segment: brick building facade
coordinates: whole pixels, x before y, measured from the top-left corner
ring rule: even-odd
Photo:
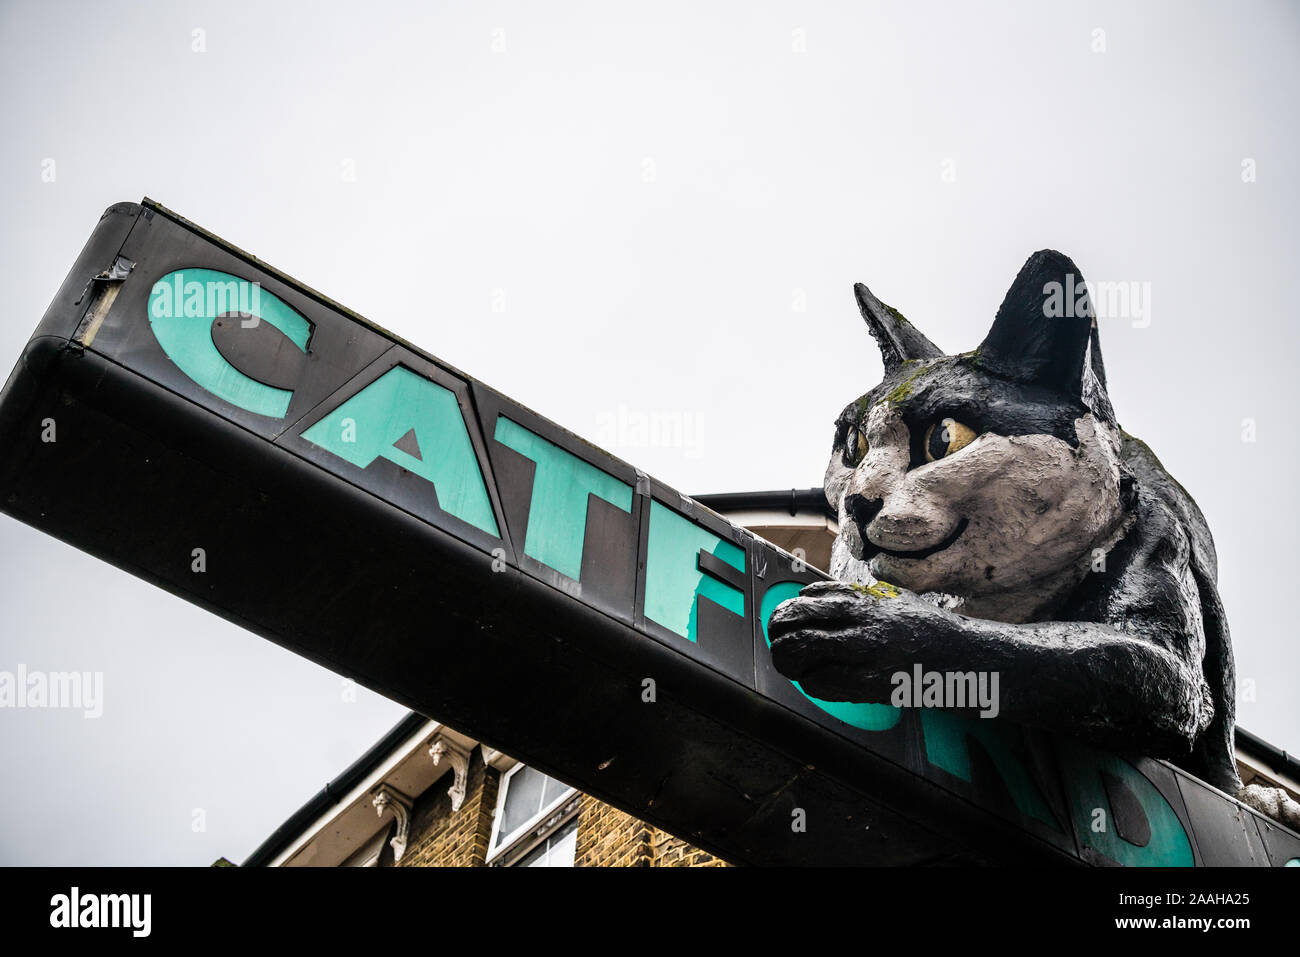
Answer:
[[[572,857],[564,857],[550,866],[725,866],[723,861],[666,832],[581,792],[571,792],[549,816],[556,819],[548,828],[545,819],[508,845],[492,848],[493,822],[498,806],[502,773],[484,763],[482,747],[476,747],[469,755],[465,796],[459,810],[453,810],[453,799],[446,790],[433,786],[413,801],[407,848],[398,862],[391,845],[384,847],[376,866],[482,866],[520,862],[547,840],[548,835],[573,824]]]
[[[285,866],[406,867],[543,866],[725,866],[725,862],[683,840],[566,785],[442,725],[412,714],[277,832],[246,864]]]

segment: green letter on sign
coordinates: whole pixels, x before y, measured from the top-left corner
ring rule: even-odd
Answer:
[[[212,340],[212,322],[219,316],[246,313],[275,327],[305,354],[311,331],[310,323],[276,296],[247,281],[223,272],[207,269],[189,268],[168,273],[155,283],[150,294],[149,314],[152,331],[166,355],[195,383],[237,407],[256,414],[280,418],[287,412],[293,392],[266,385],[244,375],[223,357]]]
[[[403,367],[396,366],[305,431],[303,438],[364,469],[381,456],[424,478],[434,486],[440,509],[496,537],[499,533],[479,465],[454,392]]]
[[[701,550],[707,551],[741,572],[745,572],[745,555],[743,549],[717,536],[657,502],[651,501],[646,572],[645,617],[692,641],[697,641],[697,596],[706,597],[738,615],[744,615],[744,592],[706,574],[698,568],[698,555]]]
[[[929,762],[968,783],[973,781],[968,736],[973,737],[984,747],[1003,783],[1011,795],[1019,812],[1055,827],[1056,823],[1036,783],[1017,753],[1021,732],[1018,727],[986,720],[970,719],[925,707],[921,712],[926,757]]]
[[[503,416],[499,416],[494,439],[536,463],[524,547],[525,554],[575,580],[580,577],[589,495],[593,494],[626,512],[631,512],[633,488]]]
[[[1189,839],[1177,814],[1156,786],[1134,766],[1120,757],[1088,747],[1077,741],[1060,739],[1063,775],[1078,833],[1083,842],[1124,866],[1192,866],[1195,862]],[[1115,817],[1102,776],[1103,771],[1118,780],[1136,797],[1149,827],[1150,834],[1143,846],[1131,843],[1119,834],[1114,822]],[[1094,809],[1102,809],[1107,827],[1098,829],[1091,826]]]

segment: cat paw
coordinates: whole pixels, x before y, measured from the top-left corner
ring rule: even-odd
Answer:
[[[1300,804],[1283,789],[1274,787],[1264,787],[1254,783],[1243,788],[1237,795],[1238,799],[1250,807],[1271,818],[1296,830],[1300,830]]]
[[[820,582],[805,587],[798,596],[779,605],[768,624],[773,664],[781,674],[798,682],[806,692],[826,700],[869,700],[890,688],[890,677],[898,671],[910,669],[928,640],[948,625],[948,615],[913,593],[880,581],[868,586],[838,582]]]

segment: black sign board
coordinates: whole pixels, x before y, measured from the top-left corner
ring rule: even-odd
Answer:
[[[818,702],[773,670],[767,652],[766,621],[778,603],[825,576],[697,503],[150,201],[112,206],[104,215],[23,353],[0,399],[0,504],[8,513],[427,715],[475,736],[597,797],[737,863],[916,864],[948,862],[1281,865],[1300,856],[1300,838],[1164,762],[1113,754],[995,720],[965,719],[934,710]]]

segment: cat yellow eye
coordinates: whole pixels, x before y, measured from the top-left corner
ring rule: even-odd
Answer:
[[[970,444],[977,436],[971,428],[951,418],[945,418],[929,426],[924,438],[924,448],[927,461],[932,462],[954,453]]]
[[[862,431],[854,426],[850,426],[845,442],[844,460],[847,467],[856,467],[865,457],[868,450],[868,443]]]

